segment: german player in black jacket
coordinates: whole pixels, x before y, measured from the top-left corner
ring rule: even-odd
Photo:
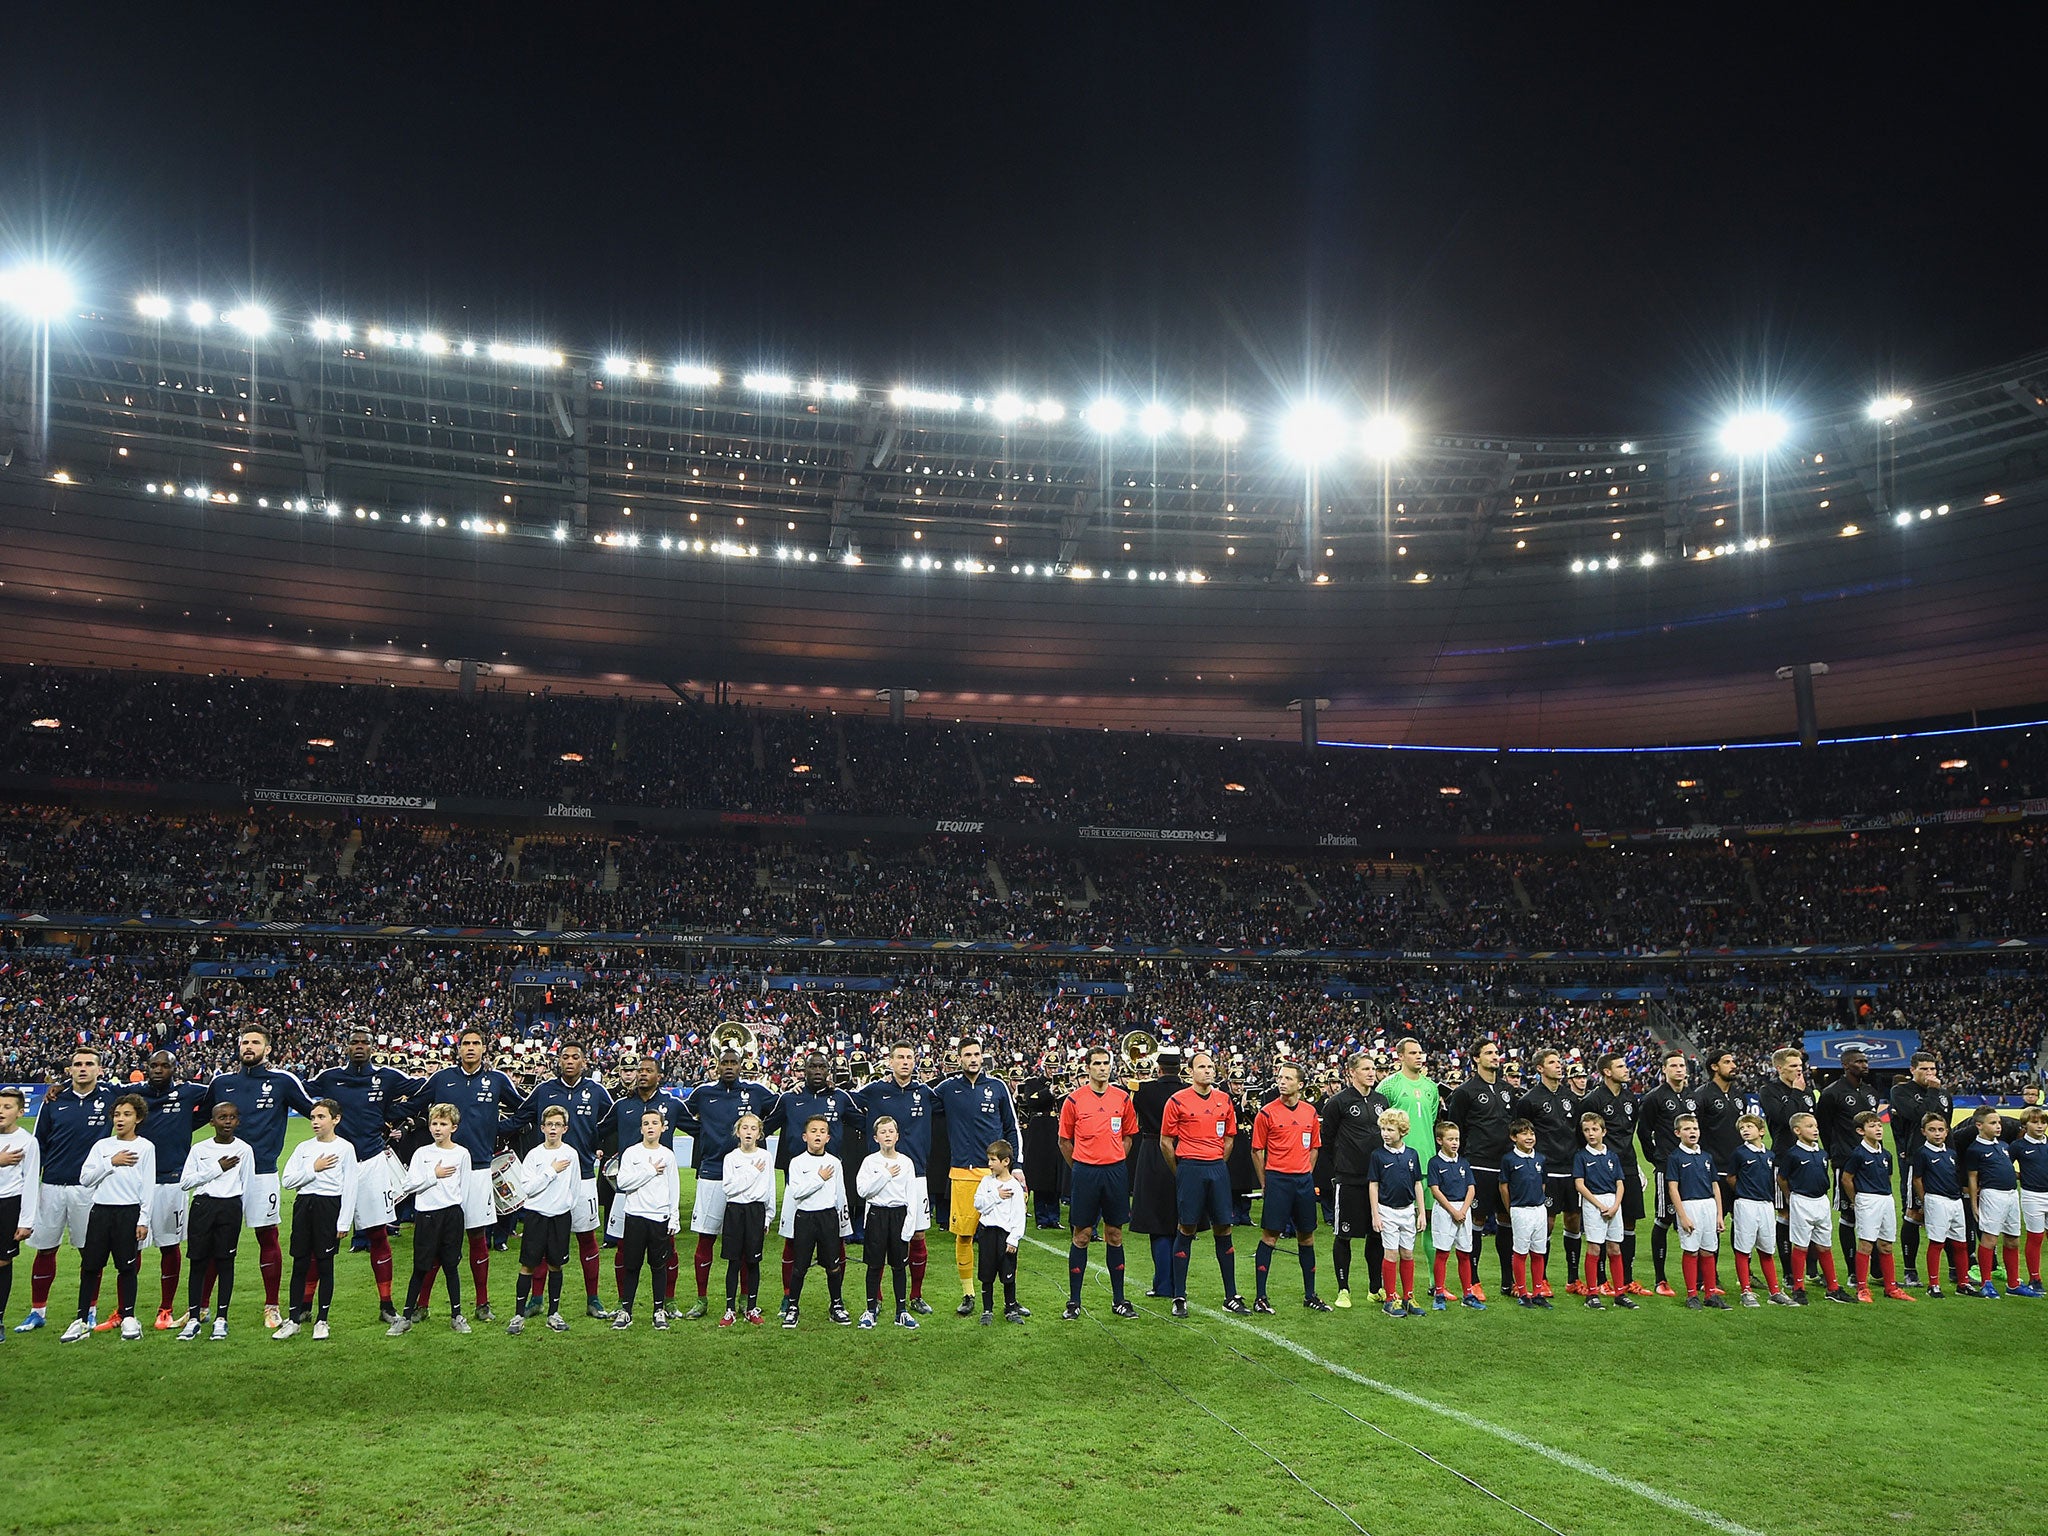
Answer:
[[[1758,1090],[1758,1102],[1768,1127],[1770,1144],[1783,1172],[1786,1154],[1798,1139],[1790,1124],[1796,1115],[1816,1113],[1816,1097],[1807,1087],[1803,1052],[1790,1046],[1773,1051],[1771,1062],[1774,1076],[1766,1080]],[[1788,1210],[1780,1210],[1777,1228],[1780,1272],[1791,1274],[1791,1248]]]
[[[1511,1104],[1516,1092],[1502,1077],[1500,1047],[1491,1039],[1477,1041],[1468,1053],[1473,1071],[1451,1092],[1443,1116],[1461,1128],[1461,1151],[1471,1167],[1477,1192],[1472,1214],[1476,1234],[1493,1232],[1501,1275],[1500,1296],[1513,1295],[1513,1241],[1509,1215],[1499,1204],[1500,1168],[1510,1145],[1507,1128],[1514,1116]]]
[[[1662,1081],[1638,1099],[1638,1139],[1656,1175],[1655,1218],[1652,1233],[1652,1253],[1657,1295],[1676,1296],[1666,1278],[1668,1236],[1676,1217],[1670,1206],[1664,1170],[1680,1146],[1675,1125],[1681,1115],[1696,1115],[1696,1097],[1688,1088],[1688,1066],[1683,1052],[1667,1051],[1662,1066]]]
[[[1640,1165],[1635,1153],[1638,1104],[1628,1085],[1630,1074],[1626,1058],[1610,1052],[1596,1061],[1597,1081],[1579,1101],[1580,1114],[1599,1113],[1605,1129],[1605,1143],[1619,1156],[1624,1172],[1620,1212],[1623,1234],[1619,1247],[1623,1274],[1622,1294],[1635,1293],[1633,1266],[1636,1244],[1635,1227],[1645,1216],[1644,1189]]]
[[[1856,1254],[1854,1208],[1842,1191],[1840,1172],[1863,1138],[1855,1123],[1857,1115],[1877,1112],[1880,1100],[1870,1080],[1867,1053],[1852,1047],[1842,1052],[1842,1075],[1820,1092],[1816,1114],[1835,1178],[1838,1238],[1843,1250],[1845,1265],[1853,1270]]]
[[[1547,1047],[1536,1055],[1538,1081],[1521,1095],[1514,1107],[1516,1117],[1528,1120],[1536,1130],[1536,1151],[1545,1165],[1546,1206],[1551,1216],[1564,1215],[1568,1292],[1576,1294],[1581,1253],[1579,1202],[1572,1169],[1580,1144],[1577,1126],[1577,1100],[1564,1084],[1562,1054]]]
[[[1375,1089],[1377,1074],[1370,1057],[1360,1052],[1346,1062],[1347,1084],[1323,1106],[1321,1133],[1323,1148],[1328,1155],[1328,1185],[1332,1198],[1332,1262],[1337,1288],[1335,1307],[1350,1308],[1351,1238],[1355,1235],[1365,1239],[1368,1277],[1381,1275],[1382,1240],[1372,1225],[1369,1190],[1371,1157],[1382,1141],[1378,1116],[1390,1105]]]
[[[1725,1211],[1732,1211],[1736,1195],[1734,1171],[1742,1143],[1738,1122],[1746,1107],[1735,1088],[1736,1052],[1724,1046],[1709,1048],[1704,1057],[1707,1079],[1695,1093],[1702,1145],[1713,1159]]]

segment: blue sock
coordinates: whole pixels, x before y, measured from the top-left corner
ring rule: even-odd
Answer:
[[[1316,1295],[1316,1272],[1317,1266],[1316,1251],[1312,1245],[1301,1245],[1298,1250],[1302,1272],[1305,1299],[1313,1299]]]
[[[1171,1295],[1179,1299],[1185,1298],[1190,1249],[1190,1238],[1183,1236],[1175,1240],[1172,1253]]]
[[[1215,1246],[1226,1298],[1236,1295],[1234,1247],[1230,1237],[1220,1234],[1215,1237]]]
[[[1105,1244],[1107,1266],[1111,1283],[1113,1303],[1122,1303],[1125,1298],[1125,1266],[1124,1247],[1121,1243]]]
[[[1070,1304],[1079,1305],[1087,1261],[1085,1248],[1070,1245],[1069,1256],[1069,1282]]]
[[[1261,1299],[1266,1298],[1269,1272],[1274,1253],[1274,1247],[1262,1239],[1257,1245],[1255,1251],[1255,1272],[1256,1294]]]
[[[1152,1289],[1158,1296],[1170,1296],[1174,1294],[1173,1263],[1175,1240],[1172,1234],[1161,1236],[1153,1236],[1150,1240],[1154,1276]]]

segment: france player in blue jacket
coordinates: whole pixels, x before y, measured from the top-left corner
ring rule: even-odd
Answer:
[[[249,1147],[255,1164],[245,1181],[244,1214],[258,1241],[260,1270],[266,1291],[265,1328],[275,1329],[282,1321],[277,1303],[284,1269],[278,1234],[281,1217],[281,1190],[277,1168],[292,1111],[309,1115],[314,1101],[297,1075],[269,1065],[271,1042],[267,1028],[248,1024],[239,1033],[240,1068],[215,1075],[208,1084],[203,1109],[208,1117],[216,1104],[232,1103],[239,1113],[240,1137]]]
[[[498,1218],[489,1171],[498,1135],[516,1129],[524,1096],[507,1075],[486,1065],[487,1043],[482,1031],[471,1026],[458,1036],[458,1065],[435,1072],[407,1101],[408,1112],[423,1112],[439,1102],[454,1105],[460,1117],[452,1140],[469,1155],[470,1169],[466,1183],[463,1220],[469,1241],[469,1262],[475,1293],[474,1318],[487,1322],[496,1320],[489,1304],[489,1235]]]
[[[864,1118],[866,1151],[877,1151],[871,1128],[884,1116],[894,1119],[899,1133],[898,1150],[909,1159],[922,1187],[928,1179],[933,1123],[941,1109],[933,1087],[915,1079],[917,1053],[914,1044],[899,1041],[888,1051],[888,1074],[863,1086],[856,1095]],[[921,1224],[909,1247],[910,1311],[928,1316],[932,1308],[922,1299],[922,1287],[928,1263],[928,1244]]]
[[[1013,1100],[1006,1083],[983,1071],[983,1045],[977,1040],[965,1040],[959,1048],[960,1071],[941,1079],[934,1088],[945,1123],[950,1151],[950,1205],[948,1226],[955,1236],[957,1269],[964,1295],[957,1316],[968,1317],[976,1310],[975,1290],[976,1266],[975,1234],[979,1224],[974,1195],[987,1171],[987,1147],[997,1140],[1005,1140],[1014,1148],[1022,1144]]]
[[[93,1192],[81,1183],[85,1160],[96,1142],[110,1134],[115,1088],[100,1081],[101,1066],[97,1050],[79,1047],[70,1057],[68,1086],[50,1089],[35,1122],[34,1133],[41,1169],[42,1187],[38,1218],[28,1242],[33,1250],[30,1310],[14,1331],[22,1334],[45,1326],[47,1298],[56,1276],[58,1246],[68,1233],[73,1249],[84,1250]]]
[[[392,1298],[393,1270],[391,1238],[400,1192],[394,1188],[385,1159],[389,1127],[408,1099],[424,1085],[424,1080],[374,1061],[374,1037],[368,1029],[356,1028],[349,1033],[344,1064],[315,1074],[307,1086],[313,1095],[333,1100],[341,1109],[339,1135],[350,1143],[356,1155],[355,1205],[351,1221],[356,1235],[367,1242],[379,1303],[380,1320],[388,1324],[398,1319]]]
[[[186,1227],[186,1196],[179,1183],[193,1142],[194,1129],[204,1120],[200,1107],[206,1099],[206,1086],[180,1077],[177,1058],[168,1050],[157,1050],[147,1060],[141,1094],[149,1108],[139,1133],[155,1147],[156,1184],[149,1222],[151,1240],[160,1250],[161,1303],[155,1326],[164,1330],[176,1325],[172,1310],[177,1292]]]
[[[766,1129],[770,1135],[779,1135],[777,1164],[786,1171],[792,1158],[800,1152],[804,1127],[812,1117],[824,1118],[828,1128],[826,1151],[848,1165],[848,1146],[861,1147],[865,1130],[859,1103],[850,1092],[831,1084],[829,1064],[823,1052],[811,1050],[803,1057],[801,1086],[780,1095]],[[844,1191],[852,1230],[849,1243],[862,1241],[863,1213],[857,1192],[849,1183]],[[795,1239],[785,1239],[783,1254],[783,1297],[786,1305],[794,1275]],[[858,1158],[851,1160],[851,1166],[858,1168]]]
[[[698,1320],[708,1313],[708,1287],[718,1236],[724,1231],[724,1159],[738,1144],[736,1128],[743,1115],[758,1116],[765,1126],[773,1111],[777,1094],[765,1084],[740,1078],[741,1056],[730,1046],[719,1052],[714,1079],[695,1088],[684,1103],[685,1126],[694,1137],[693,1162],[697,1174],[690,1226],[697,1237],[694,1265],[698,1299],[684,1315],[686,1320]]]
[[[578,1160],[578,1186],[570,1211],[570,1231],[577,1241],[586,1289],[586,1312],[591,1318],[608,1319],[611,1314],[599,1302],[600,1252],[597,1230],[599,1219],[597,1175],[602,1142],[615,1102],[606,1087],[588,1076],[588,1055],[581,1042],[562,1043],[556,1056],[556,1075],[537,1083],[522,1112],[522,1125],[537,1126],[541,1115],[549,1108],[561,1108],[568,1117],[562,1144],[572,1149]],[[529,1303],[535,1316],[543,1305],[538,1294]]]

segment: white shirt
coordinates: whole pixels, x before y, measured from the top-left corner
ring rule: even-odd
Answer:
[[[900,1148],[892,1153],[872,1152],[864,1159],[857,1176],[857,1193],[871,1206],[908,1209],[916,1205],[917,1191],[925,1182],[912,1166],[910,1158]],[[898,1171],[892,1175],[887,1171],[892,1163]]]
[[[358,1164],[353,1145],[337,1137],[330,1141],[306,1140],[294,1148],[281,1174],[282,1187],[299,1191],[301,1195],[338,1197],[340,1204],[338,1231],[346,1232],[353,1213],[358,1172]],[[340,1159],[325,1171],[316,1171],[313,1164],[328,1153]]]
[[[794,1238],[797,1213],[801,1211],[836,1212],[841,1236],[851,1232],[851,1225],[846,1205],[845,1171],[839,1159],[830,1153],[815,1157],[805,1151],[794,1157],[790,1163],[779,1230],[784,1237]],[[830,1168],[831,1178],[823,1178],[823,1171]]]
[[[469,1152],[457,1144],[444,1148],[430,1143],[414,1152],[409,1166],[405,1193],[415,1197],[415,1210],[423,1213],[464,1205],[470,1164]],[[437,1173],[438,1167],[448,1167],[452,1170],[444,1176]]]
[[[774,1159],[764,1146],[750,1152],[743,1152],[737,1149],[726,1153],[722,1182],[727,1204],[761,1203],[767,1206],[769,1219],[773,1217],[775,1200],[774,1187]]]
[[[92,1205],[97,1206],[136,1206],[139,1212],[138,1226],[146,1229],[155,1187],[155,1146],[139,1135],[126,1141],[112,1136],[101,1138],[89,1153],[82,1170],[81,1183],[93,1190]],[[117,1166],[111,1159],[123,1152],[133,1153],[136,1161],[125,1166]]]
[[[517,1168],[517,1180],[524,1195],[524,1210],[538,1216],[555,1216],[569,1213],[580,1183],[580,1164],[575,1150],[565,1144],[550,1149],[544,1143],[530,1150]],[[566,1162],[566,1169],[557,1171],[556,1162]]]
[[[676,1153],[670,1148],[659,1146],[648,1148],[642,1143],[636,1143],[621,1154],[616,1183],[626,1214],[648,1220],[665,1222],[671,1232],[679,1230],[680,1186]]]
[[[224,1143],[211,1139],[195,1144],[188,1156],[180,1181],[180,1187],[196,1196],[240,1200],[247,1189],[248,1177],[254,1165],[254,1155],[248,1144],[237,1137]],[[234,1167],[224,1170],[220,1166],[222,1161],[230,1157],[240,1159]]]
[[[1020,1177],[1013,1171],[999,1180],[994,1174],[984,1176],[978,1185],[974,1200],[981,1226],[1001,1229],[1013,1243],[1020,1238],[1025,1228],[1025,1187]],[[999,1192],[1006,1185],[1012,1192],[1006,1197]]]
[[[11,1166],[0,1167],[0,1198],[20,1196],[21,1204],[17,1225],[31,1228],[35,1225],[40,1202],[40,1148],[32,1134],[18,1126],[13,1131],[0,1135],[0,1152],[19,1150],[23,1160]],[[12,1238],[11,1230],[3,1236]]]

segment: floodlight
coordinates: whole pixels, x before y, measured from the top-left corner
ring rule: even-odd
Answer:
[[[1173,413],[1164,405],[1155,401],[1143,406],[1138,415],[1138,427],[1145,435],[1153,437],[1161,436],[1170,430],[1174,421]]]
[[[0,274],[0,299],[30,318],[45,321],[53,319],[71,309],[76,301],[75,286],[69,276],[56,268],[45,265],[25,265]]]
[[[169,300],[159,295],[142,295],[137,298],[135,306],[139,314],[146,318],[159,321],[168,318],[171,312],[171,305]]]
[[[1789,428],[1783,416],[1771,411],[1752,411],[1736,414],[1724,424],[1720,437],[1723,445],[1740,456],[1752,456],[1769,452],[1781,442]]]
[[[1113,398],[1103,397],[1090,404],[1084,412],[1084,419],[1091,428],[1104,435],[1112,435],[1121,429],[1126,419],[1125,407]]]
[[[1395,458],[1407,447],[1411,435],[1407,422],[1397,415],[1382,412],[1366,422],[1361,435],[1361,443],[1367,454],[1375,459],[1388,460]]]
[[[271,322],[268,312],[259,305],[245,304],[225,313],[223,317],[230,325],[251,337],[262,336],[268,332]]]
[[[1335,408],[1319,401],[1306,401],[1293,408],[1282,422],[1282,444],[1290,457],[1311,463],[1327,458],[1339,450],[1346,436],[1343,420]]]
[[[211,306],[203,301],[194,300],[186,308],[186,318],[192,325],[202,327],[212,323],[215,313]]]
[[[1890,422],[1911,409],[1914,403],[1910,398],[1894,394],[1872,400],[1865,411],[1869,419],[1879,422]]]
[[[1245,419],[1240,413],[1229,409],[1217,410],[1209,419],[1209,429],[1219,441],[1231,442],[1242,436],[1245,429]]]

